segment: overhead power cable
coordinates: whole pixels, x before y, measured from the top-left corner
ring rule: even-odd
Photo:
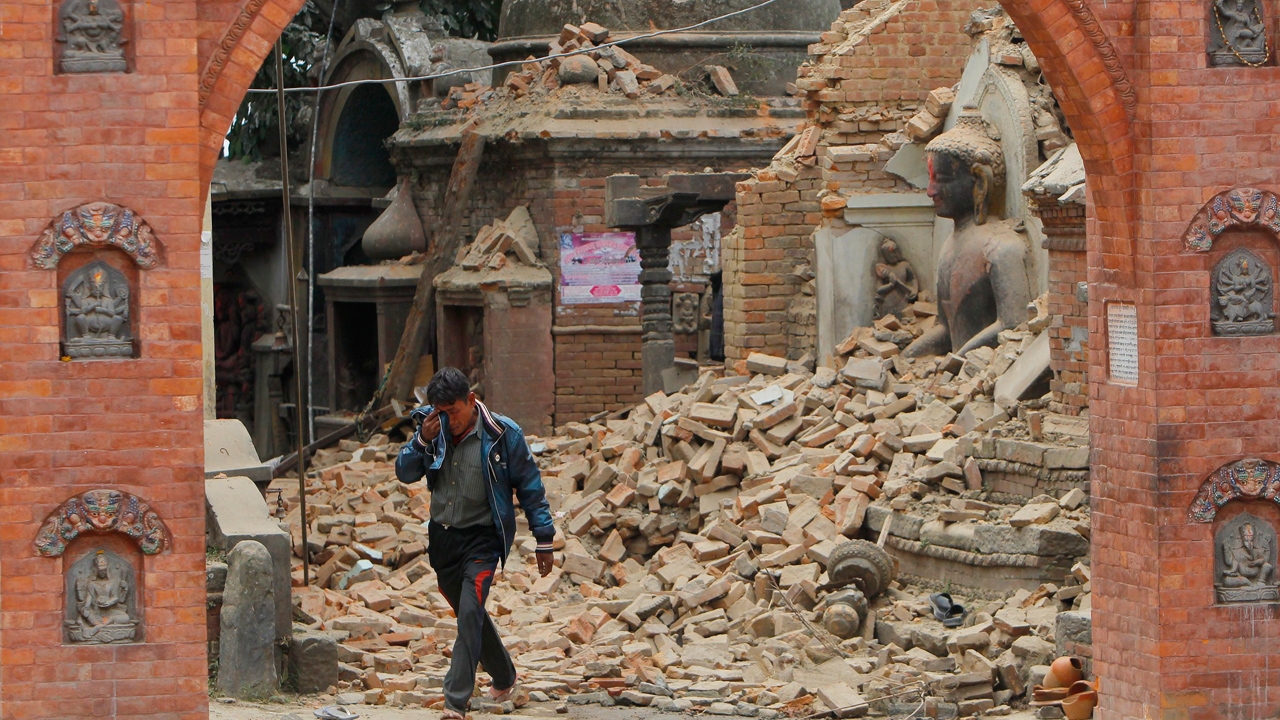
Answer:
[[[328,85],[287,88],[282,89],[284,93],[307,92],[317,92],[361,85],[424,81],[450,77],[460,74],[478,72],[522,65],[529,60],[516,60],[475,67],[455,69],[440,73],[402,78],[376,78],[347,81]],[[758,4],[727,13],[684,27],[660,30],[613,41],[589,48],[544,56],[537,59],[542,60],[572,57],[608,48],[666,35],[696,30],[726,19],[742,15],[776,3],[782,0],[764,0]],[[247,90],[248,93],[276,93],[278,89],[255,89]]]

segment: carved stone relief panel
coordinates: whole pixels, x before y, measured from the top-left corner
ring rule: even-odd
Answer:
[[[138,587],[135,569],[129,561],[109,549],[97,548],[85,554],[71,565],[66,574],[65,585],[66,604],[64,626],[66,642],[74,644],[112,644],[142,641],[141,618],[138,609]]]
[[[124,72],[128,69],[123,46],[127,41],[124,36],[125,16],[117,0],[63,0],[59,8],[57,39],[63,46],[58,69],[64,73],[101,73]]]
[[[1277,535],[1270,523],[1247,512],[1243,512],[1220,526],[1215,533],[1215,590],[1217,603],[1251,603],[1280,601],[1280,585],[1276,583]]]
[[[31,260],[36,267],[51,270],[56,269],[61,259],[68,253],[81,248],[100,248],[113,247],[125,252],[140,269],[151,269],[159,265],[162,259],[162,247],[148,224],[131,209],[104,202],[91,202],[66,211],[51,221],[31,250]]]
[[[677,292],[672,295],[673,312],[673,332],[679,334],[693,334],[698,332],[700,316],[701,301],[699,293],[683,292]]]
[[[1271,334],[1274,330],[1273,295],[1274,286],[1272,270],[1266,262],[1245,248],[1237,248],[1226,255],[1215,265],[1211,279],[1211,318],[1215,335],[1235,336]]]
[[[1267,37],[1266,22],[1260,0],[1209,0],[1208,43],[1209,67],[1247,66],[1256,67],[1268,64],[1271,50]]]
[[[159,554],[172,545],[172,537],[163,521],[145,500],[133,495],[113,489],[100,488],[88,491],[68,499],[47,516],[34,541],[36,552],[43,557],[57,557],[62,555],[73,540],[85,533],[107,534],[118,533],[132,539],[144,555]]]
[[[102,261],[94,261],[73,272],[67,277],[61,292],[64,312],[63,333],[63,355],[73,358],[108,358],[132,356],[134,347],[130,322],[130,300],[132,294],[124,274]]]

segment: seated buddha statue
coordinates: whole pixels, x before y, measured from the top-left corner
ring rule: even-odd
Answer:
[[[954,230],[944,242],[937,265],[936,289],[938,310],[937,323],[907,347],[903,354],[908,357],[953,352],[962,356],[977,347],[995,346],[1000,331],[1013,328],[1025,321],[1029,296],[1027,239],[1016,229],[1017,221],[991,219],[1004,196],[1005,164],[1002,148],[992,135],[985,120],[973,108],[964,108],[954,128],[938,136],[926,146],[929,171],[928,195],[933,201],[937,215],[954,220]]]

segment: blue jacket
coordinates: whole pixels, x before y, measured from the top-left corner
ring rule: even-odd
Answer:
[[[491,413],[483,403],[476,401],[485,476],[489,491],[489,505],[503,542],[502,563],[506,562],[516,531],[516,519],[512,494],[518,498],[528,520],[531,532],[538,541],[550,541],[556,534],[539,469],[520,428],[515,422],[501,415]],[[448,449],[448,417],[440,414],[441,426],[439,435],[425,447],[419,440],[417,434],[403,446],[396,460],[396,475],[402,482],[413,483],[425,477],[432,490]],[[415,417],[420,419],[434,410],[429,405],[412,411]]]

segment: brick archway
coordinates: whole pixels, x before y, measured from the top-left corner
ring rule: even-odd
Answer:
[[[199,84],[200,114],[200,165],[202,192],[207,193],[214,166],[231,122],[258,70],[271,51],[276,40],[303,4],[303,0],[213,0],[202,4],[202,13],[206,7],[216,8],[209,15],[225,15],[232,6],[235,10],[229,22],[224,22],[215,44],[208,48],[202,43],[200,55],[203,63]]]
[[[1090,258],[1090,266],[1101,266],[1105,276],[1132,280],[1134,243],[1131,232],[1135,200],[1133,127],[1138,101],[1135,89],[1111,38],[1092,10],[1088,0],[1000,0],[1002,6],[1018,26],[1040,63],[1073,132],[1086,167],[1092,211],[1091,251],[1099,254]]]

